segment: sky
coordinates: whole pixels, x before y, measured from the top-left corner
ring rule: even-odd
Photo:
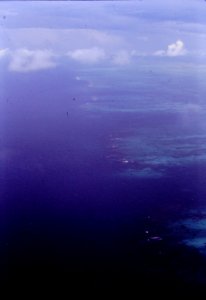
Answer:
[[[143,0],[141,1],[20,1],[1,1],[0,6],[0,62],[11,72],[32,72],[55,68],[67,62],[70,68],[83,65],[92,68],[100,68],[105,66],[123,68],[134,65],[138,66],[144,58],[159,63],[166,61],[179,62],[201,61],[201,66],[205,68],[206,56],[206,2],[202,0]]]

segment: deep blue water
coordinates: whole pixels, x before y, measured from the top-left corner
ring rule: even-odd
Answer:
[[[74,72],[61,69],[36,73],[18,74],[5,72],[1,84],[1,139],[0,160],[1,166],[0,179],[1,187],[0,250],[1,274],[2,282],[35,277],[60,278],[65,281],[72,274],[91,276],[95,274],[96,281],[102,284],[102,278],[112,281],[116,277],[125,282],[139,286],[156,286],[169,285],[175,288],[204,288],[206,281],[206,220],[206,128],[204,98],[205,87],[202,81],[192,72],[152,71],[148,67],[141,70],[131,69],[126,72],[114,69],[95,70],[79,69]]]

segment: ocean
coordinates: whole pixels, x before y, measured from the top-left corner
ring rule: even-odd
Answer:
[[[102,66],[95,68],[79,66],[73,69],[68,68],[67,63],[62,67],[54,69],[30,73],[12,73],[4,70],[1,83],[1,138],[0,161],[1,165],[0,178],[1,185],[0,254],[2,284],[6,282],[45,279],[66,281],[72,276],[74,283],[90,280],[100,287],[106,282],[114,286],[114,281],[138,288],[170,286],[178,290],[204,290],[206,279],[206,153],[206,138],[204,70],[197,70],[194,63],[184,68],[181,64],[174,64],[165,58],[166,62],[148,62],[142,58],[141,64],[124,68]]]

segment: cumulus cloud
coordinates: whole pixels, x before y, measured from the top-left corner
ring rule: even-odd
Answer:
[[[154,53],[154,55],[159,56],[166,56],[173,57],[185,55],[187,51],[186,50],[183,41],[179,40],[178,39],[175,43],[168,45],[166,50],[159,50]]]
[[[187,52],[186,51],[184,47],[184,43],[180,40],[177,40],[176,43],[175,43],[168,45],[167,54],[169,56],[176,56],[183,55]]]
[[[54,55],[51,51],[47,50],[29,50],[25,48],[21,48],[11,53],[11,60],[9,64],[9,69],[10,71],[23,72],[35,71],[40,70],[52,68],[56,66],[56,64],[53,59]]]
[[[97,63],[105,59],[106,57],[105,51],[103,49],[96,47],[92,47],[94,48],[79,49],[72,51],[70,51],[66,54],[72,59],[82,63],[88,63],[90,64]]]
[[[115,54],[113,58],[113,63],[117,65],[125,65],[130,63],[130,56],[128,52],[124,50],[121,50]]]
[[[0,59],[8,55],[10,51],[9,50],[8,48],[3,48],[5,49],[0,49]]]

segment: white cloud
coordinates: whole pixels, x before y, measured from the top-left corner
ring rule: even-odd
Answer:
[[[91,29],[86,29],[88,30],[84,30],[84,34],[87,35],[88,35],[89,39],[94,41],[94,42],[99,44],[100,45],[112,45],[119,44],[122,40],[122,38],[116,35],[112,34],[104,33],[106,32],[102,31]]]
[[[113,49],[118,47],[124,43],[124,39],[120,36],[113,34],[108,33],[100,30],[90,29],[81,29],[75,28],[71,29],[67,28],[33,28],[3,28],[2,32],[9,42],[11,47],[17,49],[17,48],[40,49],[50,49],[61,54],[68,50],[73,51],[76,49],[88,49],[94,47],[105,48]]]
[[[74,60],[75,60],[82,63],[88,63],[90,64],[97,63],[105,59],[106,57],[105,51],[102,49],[97,47],[93,47],[93,48],[82,49],[78,49],[73,51],[68,52],[67,55]]]
[[[159,50],[154,53],[154,55],[159,56],[166,56],[173,57],[185,55],[187,51],[186,51],[183,41],[179,40],[176,41],[176,42],[167,46],[167,50]]]
[[[0,59],[8,55],[9,53],[9,49],[7,48],[3,48],[5,49],[0,49]]]
[[[166,56],[166,51],[164,50],[157,50],[159,51],[155,51],[154,54],[156,56]]]
[[[113,63],[117,64],[118,65],[125,65],[130,63],[130,56],[128,52],[124,50],[121,50],[115,54],[113,58]]]
[[[180,40],[177,40],[176,43],[175,43],[168,45],[167,54],[169,56],[177,56],[184,55],[186,51],[184,47],[184,43]]]
[[[51,51],[47,50],[29,50],[25,48],[21,48],[11,53],[11,60],[9,64],[9,70],[12,71],[21,72],[25,72],[41,70],[55,67],[56,63],[53,61],[54,55]]]

